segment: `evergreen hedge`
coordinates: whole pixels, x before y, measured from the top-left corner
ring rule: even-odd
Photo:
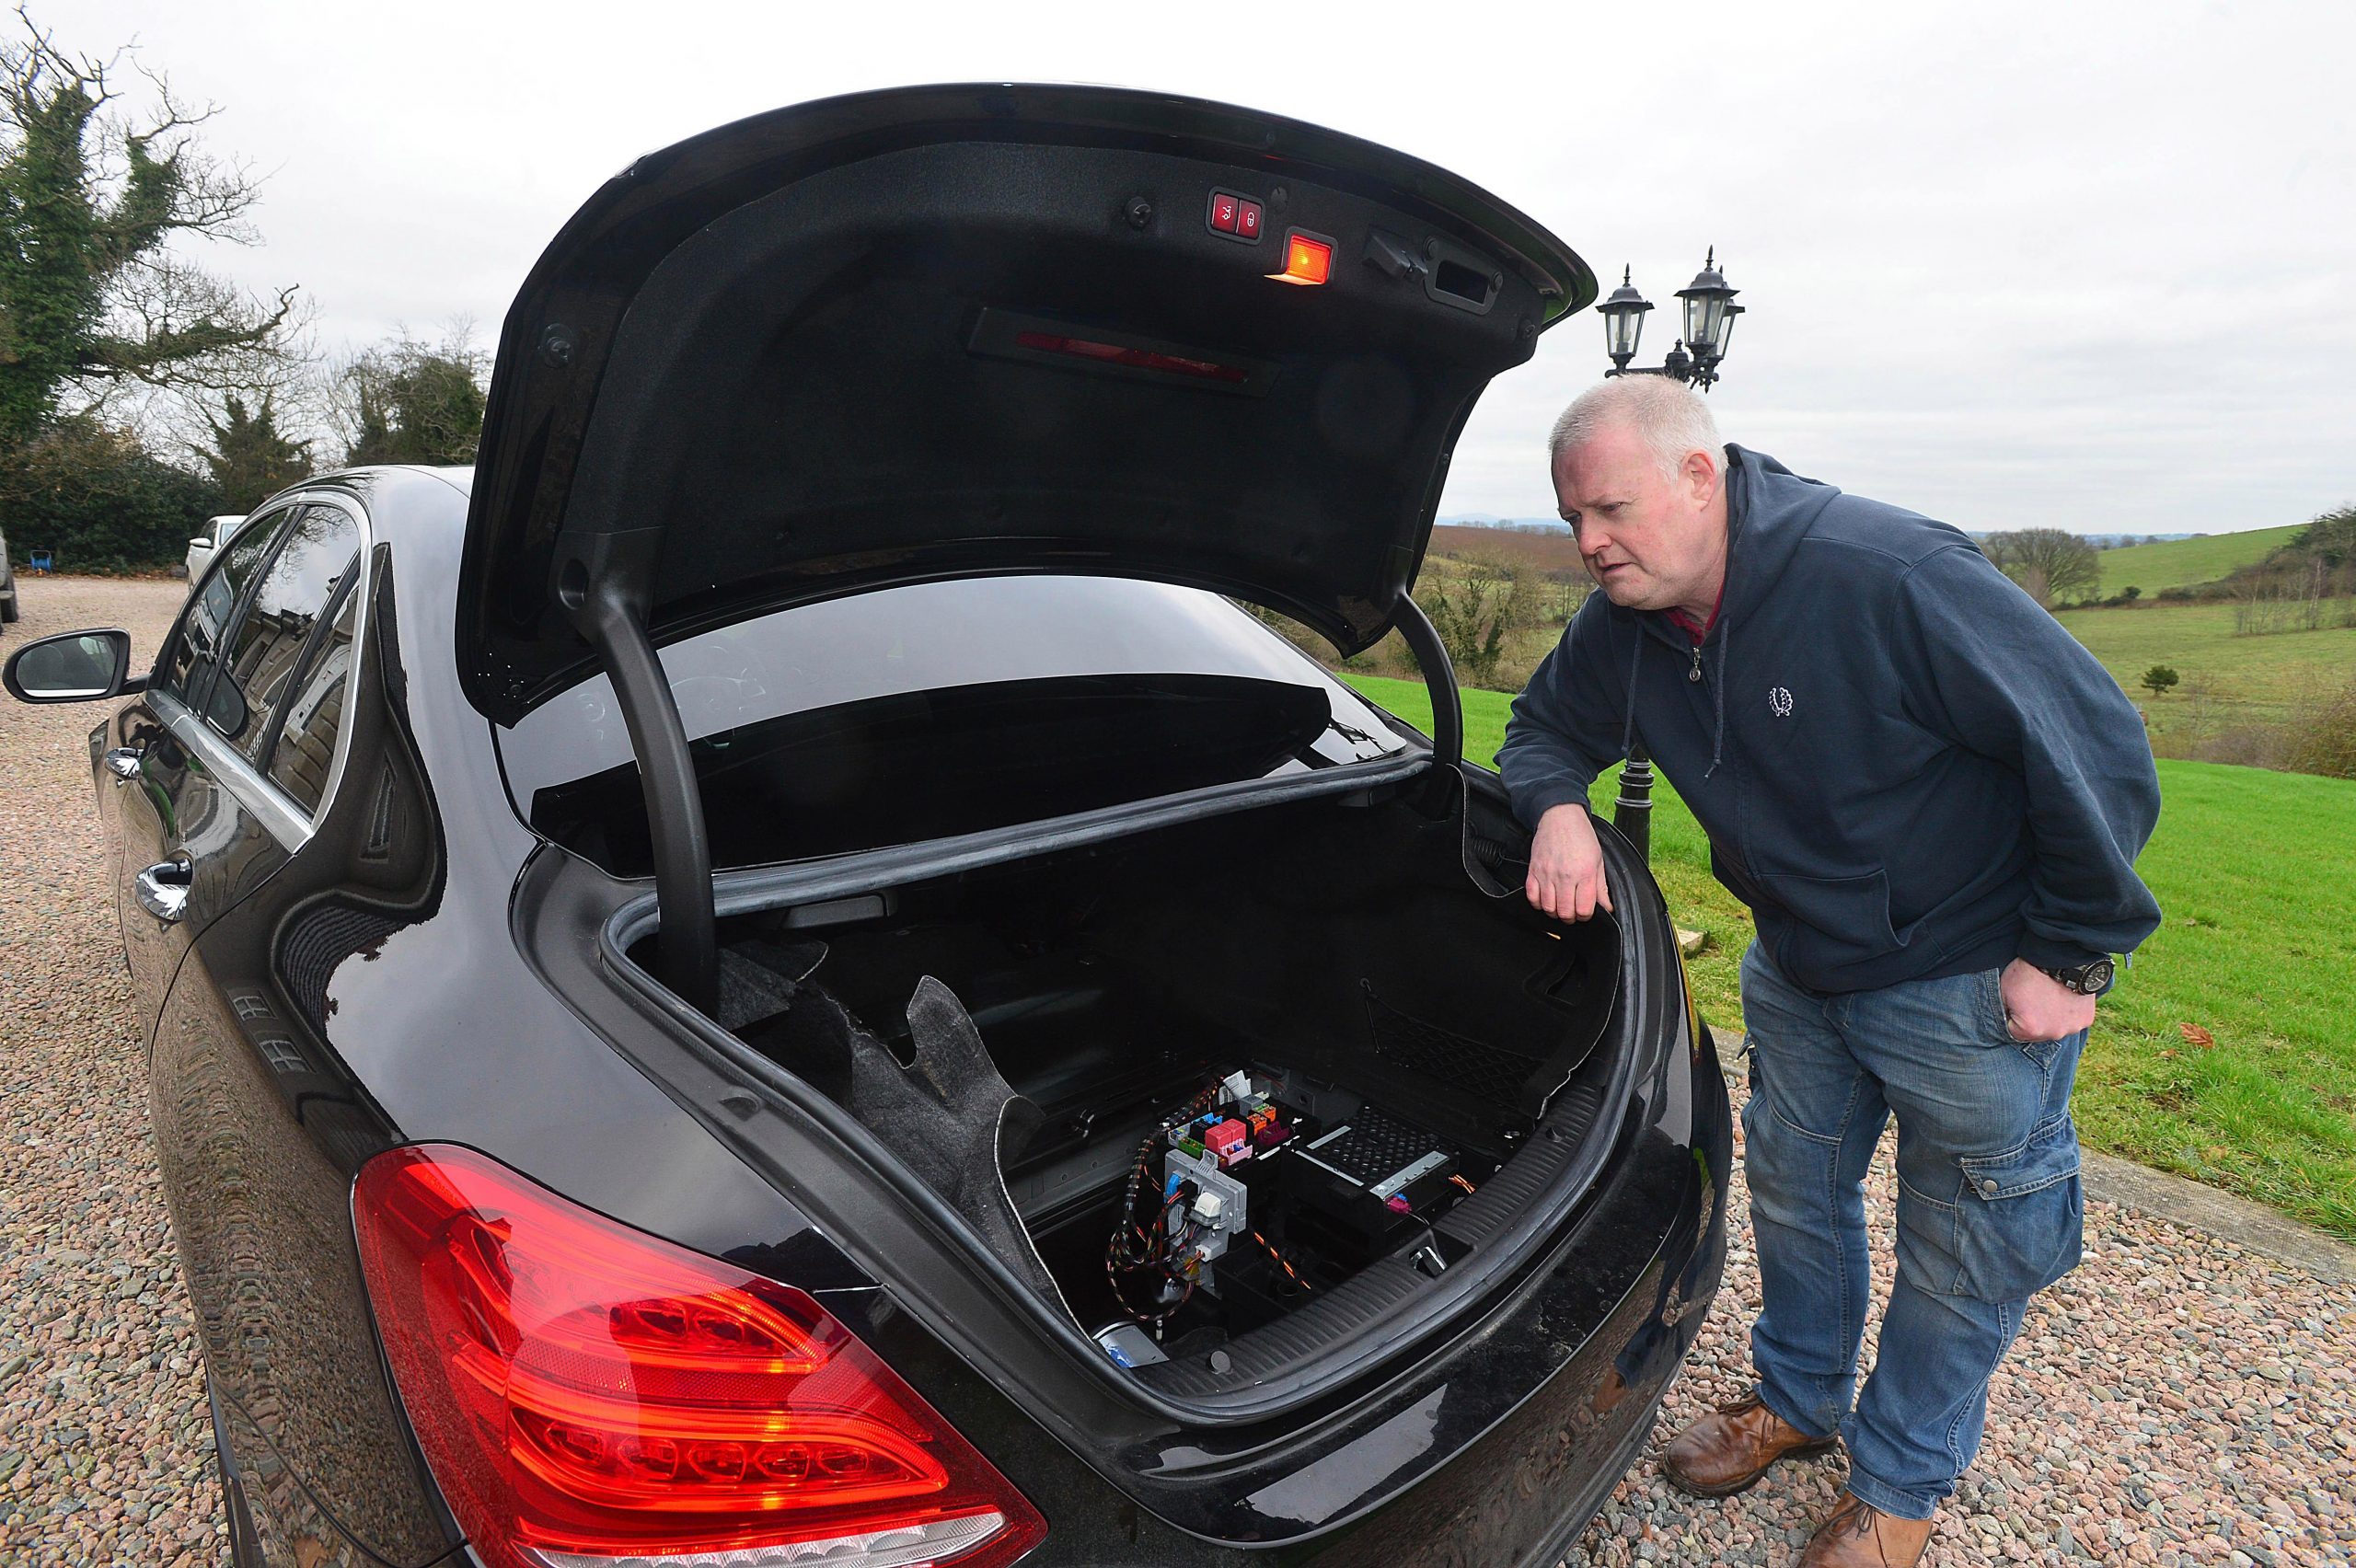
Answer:
[[[0,456],[0,525],[18,568],[34,550],[49,550],[56,571],[116,573],[157,570],[183,561],[190,539],[204,531],[208,518],[226,510],[219,485],[153,456],[131,433],[85,419],[68,419],[54,423],[17,452]]]

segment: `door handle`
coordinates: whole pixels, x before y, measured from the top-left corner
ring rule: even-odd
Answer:
[[[135,748],[119,747],[105,752],[103,760],[105,767],[118,785],[127,782],[140,776],[144,753]]]
[[[134,893],[139,905],[165,925],[174,924],[181,919],[190,893],[191,869],[185,861],[167,861],[150,866],[138,872],[134,880]]]

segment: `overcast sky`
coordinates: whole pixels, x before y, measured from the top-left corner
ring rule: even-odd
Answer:
[[[35,2],[63,45],[98,52],[132,39],[184,97],[223,106],[205,140],[269,176],[256,217],[266,244],[202,257],[256,289],[296,282],[314,299],[324,350],[471,317],[485,345],[545,240],[601,180],[640,153],[746,113],[844,91],[945,79],[1081,80],[1189,92],[1327,123],[1451,167],[1539,218],[1615,283],[1623,262],[1656,304],[1642,358],[1655,363],[1674,335],[1674,298],[1713,243],[1748,309],[1713,401],[1726,434],[1816,477],[1979,530],[2049,524],[2085,532],[2217,532],[2296,522],[2356,496],[2356,6],[2339,0],[2274,5],[1088,5],[425,3]],[[1441,512],[1551,515],[1542,437],[1553,413],[1605,367],[1600,320],[1585,312],[1546,333],[1534,362],[1494,385],[1461,444]]]

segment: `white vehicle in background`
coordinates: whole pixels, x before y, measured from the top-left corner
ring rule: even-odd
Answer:
[[[188,580],[192,583],[200,577],[215,553],[246,519],[247,514],[223,514],[208,519],[206,533],[191,538],[186,558]]]

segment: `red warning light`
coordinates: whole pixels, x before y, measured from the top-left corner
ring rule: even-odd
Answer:
[[[1329,282],[1334,246],[1331,240],[1294,229],[1287,235],[1282,270],[1266,275],[1276,280],[1301,285],[1322,285]]]

